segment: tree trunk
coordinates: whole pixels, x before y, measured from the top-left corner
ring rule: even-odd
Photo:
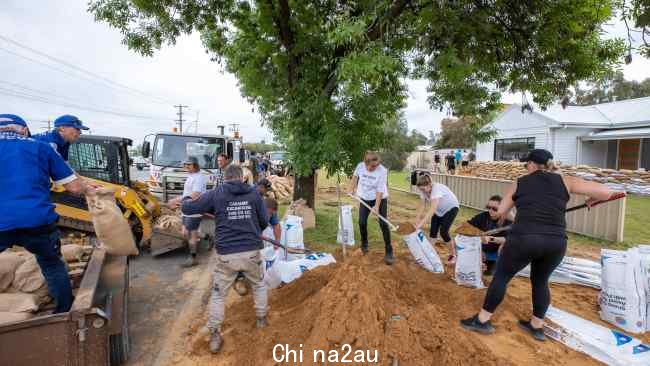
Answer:
[[[311,174],[307,176],[294,176],[294,182],[293,201],[300,199],[304,199],[309,207],[315,208],[315,194],[317,183],[317,175],[315,170],[312,170]]]

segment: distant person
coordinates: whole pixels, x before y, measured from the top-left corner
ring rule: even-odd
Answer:
[[[471,162],[476,161],[476,155],[474,151],[470,151],[469,154],[469,161]]]
[[[371,208],[373,213],[387,217],[388,209],[388,188],[387,183],[388,171],[380,162],[379,155],[375,152],[370,151],[365,154],[364,161],[358,164],[353,174],[348,193],[352,195],[356,195]],[[361,238],[361,250],[365,255],[368,251],[368,242],[367,221],[371,211],[366,206],[361,204],[359,208],[359,226]],[[385,246],[385,254],[384,261],[388,266],[394,263],[393,249],[391,243],[390,229],[384,221],[379,220],[379,224],[381,229]]]
[[[429,236],[435,240],[439,232],[442,239],[448,247],[449,251],[448,263],[455,263],[455,244],[450,234],[451,227],[459,211],[459,202],[456,196],[446,185],[438,183],[433,183],[428,175],[421,175],[417,180],[417,187],[420,192],[420,200],[416,212],[416,220],[415,229],[421,229],[430,216],[430,231]],[[430,208],[426,210],[426,204],[430,204]]]
[[[454,155],[456,166],[459,166],[461,162],[462,158],[462,153],[460,149],[457,149],[454,154]]]
[[[456,166],[455,158],[453,154],[451,153],[450,153],[445,157],[446,161],[447,173],[453,175],[455,174]]]
[[[486,293],[484,302],[480,311],[471,317],[460,321],[460,325],[465,329],[485,334],[492,334],[495,330],[490,321],[491,317],[504,298],[509,282],[522,269],[530,264],[530,280],[532,287],[532,317],[528,320],[519,320],[518,326],[540,342],[545,340],[543,329],[545,316],[551,301],[548,283],[550,276],[564,258],[567,247],[566,222],[566,207],[572,193],[588,196],[587,204],[591,205],[596,202],[609,199],[615,192],[602,184],[556,173],[552,155],[549,151],[541,149],[533,149],[522,159],[526,164],[527,174],[518,178],[507,190],[497,212],[501,220],[505,220],[512,208],[516,206],[516,218],[497,261],[495,274]]]
[[[228,156],[227,155],[223,153],[218,155],[217,159],[217,163],[218,167],[215,171],[214,173],[215,179],[214,186],[215,188],[223,184],[224,182],[224,172],[229,162]]]
[[[252,175],[253,180],[250,184],[254,185],[258,180],[259,178],[259,170],[258,172],[259,164],[259,160],[257,156],[256,152],[252,151],[251,154],[249,161],[248,167]]]
[[[0,205],[0,253],[14,246],[21,246],[34,255],[47,284],[49,294],[55,301],[54,313],[68,312],[72,306],[73,298],[69,275],[61,256],[60,232],[56,224],[59,217],[55,210],[55,206],[50,200],[50,182],[63,185],[67,192],[79,195],[94,193],[94,187],[89,185],[75,174],[58,153],[48,144],[28,137],[27,123],[20,117],[12,114],[0,114],[0,188],[2,192],[2,205]]]
[[[184,183],[183,195],[169,201],[167,205],[173,209],[178,208],[184,199],[196,200],[202,194],[206,192],[207,180],[207,176],[201,173],[199,163],[197,158],[193,156],[189,156],[183,164],[185,169],[189,173]],[[187,259],[181,266],[188,268],[198,264],[197,257],[199,237],[199,229],[202,219],[202,214],[195,214],[191,215],[182,213],[182,217],[183,235],[188,239],[189,245],[189,255]]]
[[[221,348],[222,342],[221,327],[225,317],[225,303],[229,292],[240,271],[252,285],[257,329],[267,326],[267,288],[263,280],[262,260],[260,251],[264,247],[260,237],[261,233],[268,225],[267,211],[262,198],[254,188],[244,183],[241,167],[231,164],[225,169],[225,183],[221,186],[205,193],[195,200],[186,197],[182,204],[182,212],[187,215],[210,213],[215,215],[215,246],[216,254],[212,293],[209,303],[207,328],[210,332],[209,348],[212,353],[217,353]]]
[[[463,150],[463,152],[461,156],[461,169],[462,171],[466,171],[469,165],[469,153],[465,150]]]
[[[438,151],[435,151],[434,153],[433,172],[436,173],[442,173],[441,164],[441,159],[440,155]]]
[[[271,227],[273,236],[272,239],[276,240],[280,240],[281,236],[281,231],[280,222],[278,216],[278,204],[276,200],[272,198],[264,198],[264,203],[267,210],[267,214],[269,227]]]
[[[31,136],[36,140],[45,142],[52,146],[63,159],[63,160],[67,162],[69,157],[69,146],[79,139],[82,130],[89,130],[89,128],[83,125],[82,121],[76,117],[71,115],[63,115],[54,120],[54,130]]]
[[[486,211],[478,214],[468,221],[468,223],[484,232],[504,226],[511,225],[512,221],[506,219],[503,223],[499,223],[498,209],[502,199],[500,195],[495,195],[490,198],[485,207]],[[493,275],[496,265],[499,249],[505,244],[507,232],[503,231],[492,236],[481,236],[482,250],[486,267],[484,274],[489,276]]]

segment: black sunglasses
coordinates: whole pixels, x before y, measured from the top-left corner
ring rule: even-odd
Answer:
[[[498,207],[490,206],[488,204],[485,208],[488,210],[493,211],[498,211]]]

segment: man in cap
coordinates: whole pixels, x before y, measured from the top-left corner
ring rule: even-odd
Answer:
[[[194,200],[198,198],[202,193],[206,191],[207,181],[207,176],[201,173],[199,163],[197,158],[193,156],[189,156],[184,163],[184,167],[189,174],[184,184],[184,189],[182,195],[168,202],[168,207],[174,209],[179,207],[183,199],[188,198]],[[202,218],[201,214],[182,214],[183,234],[188,238],[190,255],[187,260],[182,266],[187,268],[198,264],[197,257],[199,237],[199,228]]]
[[[56,225],[58,218],[54,205],[50,200],[50,178],[57,184],[62,184],[67,191],[76,194],[92,193],[92,188],[75,175],[59,154],[47,144],[28,137],[28,128],[24,120],[16,115],[0,114],[0,188],[4,202],[0,206],[0,253],[14,245],[21,246],[35,255],[48,286],[49,293],[55,301],[55,313],[67,312],[70,308],[73,300],[69,276],[61,257],[60,246],[60,234]]]
[[[212,294],[208,308],[208,319],[207,328],[211,334],[209,344],[210,351],[216,353],[220,350],[222,342],[221,328],[224,318],[225,300],[239,273],[242,272],[251,284],[257,320],[256,325],[259,329],[267,325],[267,288],[263,280],[264,276],[261,264],[261,251],[263,244],[259,234],[268,226],[267,212],[263,200],[253,187],[243,182],[243,175],[241,167],[231,164],[225,169],[225,184],[203,194],[196,200],[183,199],[182,210],[184,214],[193,214],[210,213],[215,215],[215,246],[216,252],[215,269]]]
[[[75,116],[69,115],[64,115],[57,118],[54,122],[54,130],[32,136],[34,139],[48,143],[60,154],[64,161],[68,162],[68,154],[69,148],[72,143],[76,142],[81,134],[81,130],[88,130],[89,128],[83,125],[82,121]]]

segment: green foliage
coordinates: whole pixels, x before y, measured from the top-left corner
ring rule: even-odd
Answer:
[[[280,143],[286,147],[297,173],[309,177],[317,167],[325,166],[329,172],[350,171],[366,150],[396,147],[391,138],[391,121],[398,120],[407,96],[405,82],[410,76],[430,79],[430,104],[436,108],[451,108],[455,114],[484,117],[498,108],[501,92],[529,90],[538,104],[547,105],[566,93],[569,86],[580,80],[596,80],[617,65],[625,46],[621,40],[605,40],[600,37],[600,28],[613,14],[614,0],[443,1],[411,0],[304,1],[286,0],[90,0],[89,11],[100,21],[106,22],[123,33],[127,47],[149,56],[163,45],[173,44],[180,35],[199,31],[208,54],[238,78],[241,93],[255,106]]]
[[[590,105],[618,100],[623,100],[650,96],[650,77],[640,82],[625,80],[622,72],[617,72],[613,75],[605,78],[599,82],[591,86],[587,89],[576,88],[575,94],[573,98],[572,103],[579,105]]]
[[[281,146],[277,144],[268,144],[261,142],[259,143],[245,143],[243,144],[244,148],[250,151],[253,151],[257,153],[265,153],[271,151],[280,151],[285,149]]]
[[[446,118],[441,121],[441,127],[442,129],[440,138],[436,144],[436,148],[473,148],[478,143],[486,141],[493,137],[496,131],[487,127],[487,124],[493,120],[497,112],[492,112],[480,117],[471,117],[467,116],[459,118]]]
[[[382,164],[390,170],[399,171],[404,169],[409,154],[414,151],[416,146],[426,144],[426,137],[413,129],[409,135],[407,123],[403,118],[386,123],[385,140],[380,145],[387,146],[379,151],[382,162]]]

